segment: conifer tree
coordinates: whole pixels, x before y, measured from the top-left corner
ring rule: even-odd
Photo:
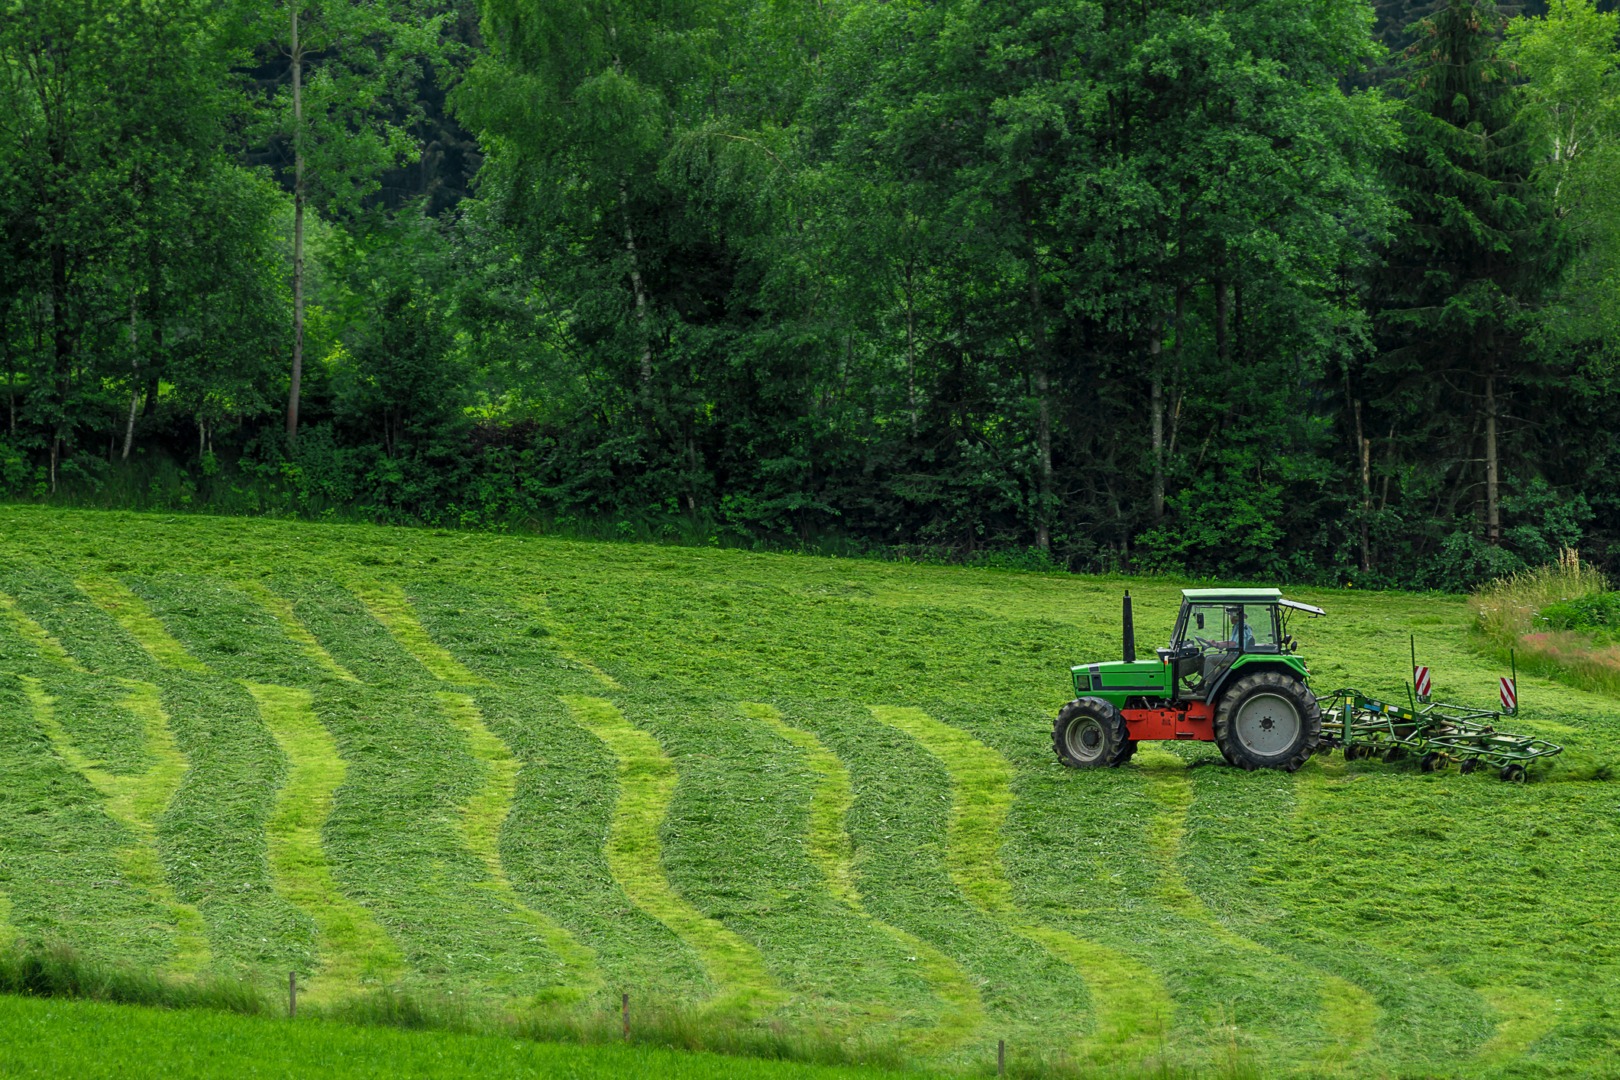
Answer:
[[[1410,217],[1389,255],[1377,298],[1382,351],[1366,372],[1392,425],[1420,446],[1450,443],[1434,493],[1439,504],[1454,507],[1483,488],[1485,539],[1492,546],[1501,540],[1501,423],[1514,386],[1534,376],[1519,349],[1532,311],[1558,279],[1566,257],[1555,212],[1535,173],[1542,154],[1540,130],[1521,109],[1517,69],[1498,53],[1505,18],[1489,0],[1451,0],[1417,25],[1406,59],[1403,152],[1396,157],[1392,178],[1400,204]]]

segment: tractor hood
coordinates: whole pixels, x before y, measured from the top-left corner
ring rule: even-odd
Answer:
[[[1137,661],[1113,661],[1076,665],[1071,668],[1077,695],[1101,692],[1113,692],[1144,695],[1167,694],[1169,690],[1169,670],[1162,661],[1156,659]]]

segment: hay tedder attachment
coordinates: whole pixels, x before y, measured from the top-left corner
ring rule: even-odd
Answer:
[[[1341,746],[1346,760],[1381,758],[1387,762],[1416,757],[1423,772],[1439,771],[1456,761],[1464,774],[1483,767],[1495,769],[1503,781],[1524,782],[1530,766],[1559,754],[1563,747],[1546,740],[1497,730],[1504,713],[1439,702],[1414,702],[1409,705],[1391,704],[1368,697],[1353,689],[1342,689],[1317,699],[1322,715],[1322,735],[1318,753]]]

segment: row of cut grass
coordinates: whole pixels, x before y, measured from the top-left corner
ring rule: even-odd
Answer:
[[[1319,969],[1338,970],[1372,993],[1380,1010],[1373,1043],[1353,1067],[1401,1072],[1446,1069],[1471,1074],[1487,1067],[1503,1040],[1522,1038],[1528,1029],[1499,1006],[1519,995],[1485,969],[1460,973],[1438,943],[1459,929],[1458,946],[1477,933],[1472,950],[1488,953],[1513,946],[1496,940],[1470,913],[1457,928],[1439,926],[1434,919],[1436,889],[1426,901],[1410,890],[1410,882],[1378,889],[1359,867],[1379,864],[1404,879],[1416,864],[1409,839],[1426,834],[1439,859],[1447,804],[1466,791],[1488,797],[1502,785],[1476,777],[1423,777],[1414,766],[1354,765],[1318,757],[1288,781],[1259,776],[1239,785],[1221,771],[1202,772],[1188,817],[1182,860],[1189,886],[1226,924],[1272,948]],[[1440,811],[1431,821],[1416,815],[1403,823],[1368,808],[1365,801],[1386,783],[1408,788],[1427,782],[1441,789],[1426,793]],[[1401,920],[1429,929],[1410,949],[1398,945],[1384,932],[1397,909]],[[1353,837],[1367,846],[1348,862],[1339,840]],[[1240,815],[1237,809],[1257,807],[1257,788],[1271,803],[1252,818]]]
[[[329,1000],[360,985],[393,983],[399,976],[403,961],[392,941],[367,910],[346,897],[338,888],[321,842],[321,833],[332,808],[334,794],[344,781],[346,768],[334,739],[314,713],[311,694],[306,690],[258,684],[248,684],[262,718],[275,737],[290,766],[268,825],[269,861],[278,893],[309,916],[318,930],[318,966],[305,972],[311,1000]]]
[[[582,945],[554,920],[520,898],[508,878],[500,856],[500,834],[511,813],[521,764],[504,742],[487,727],[474,699],[463,693],[441,692],[438,696],[450,721],[466,735],[473,754],[485,771],[485,784],[468,799],[459,820],[463,843],[483,861],[489,876],[487,885],[509,909],[528,922],[562,963],[569,979],[559,992],[568,998],[588,998],[602,991],[602,982],[594,951]]]
[[[1198,894],[1192,891],[1180,866],[1189,810],[1194,805],[1194,790],[1183,758],[1152,742],[1138,750],[1139,761],[1148,775],[1148,792],[1159,808],[1148,831],[1148,846],[1162,867],[1160,892],[1167,906],[1202,925],[1217,939],[1236,950],[1258,952],[1285,967],[1306,967],[1235,931],[1228,922],[1218,917]],[[1381,1011],[1369,992],[1338,975],[1306,970],[1302,982],[1319,984],[1319,1021],[1328,1038],[1309,1063],[1322,1070],[1335,1071],[1345,1069],[1368,1050],[1374,1038]]]
[[[1302,809],[1298,846],[1259,871],[1307,935],[1329,944],[1352,936],[1371,969],[1423,972],[1421,984],[1405,989],[1399,1015],[1386,1003],[1385,1037],[1405,1029],[1409,1040],[1424,1032],[1422,1049],[1406,1042],[1404,1057],[1430,1062],[1447,1055],[1471,1069],[1502,1063],[1506,1053],[1524,1062],[1533,1060],[1571,1001],[1602,1014],[1620,1001],[1614,980],[1601,973],[1616,971],[1611,932],[1578,897],[1583,890],[1620,888],[1620,828],[1600,826],[1560,845],[1550,840],[1613,796],[1580,783],[1536,784],[1519,791],[1484,777],[1424,776],[1412,770],[1335,762],[1310,765],[1298,788]],[[1453,872],[1448,879],[1390,871],[1430,863],[1445,864]],[[1504,802],[1529,824],[1505,830],[1499,815]],[[1542,1003],[1561,1000],[1566,1004],[1543,1010]]]
[[[408,887],[399,873],[367,874],[365,864],[377,864],[379,854],[358,843],[351,850],[366,856],[347,861],[342,870],[382,920],[398,935],[415,942],[413,955],[419,960],[429,949],[428,971],[441,979],[447,961],[486,966],[490,983],[511,988],[526,986],[549,997],[576,995],[589,984],[589,955],[556,926],[503,887],[504,878],[496,871],[482,884],[463,872],[467,887],[484,891],[492,936],[471,948],[449,936],[456,933],[454,919],[437,917],[440,904],[431,892]],[[207,651],[215,665],[238,677],[266,676],[297,684],[324,686],[330,674],[350,685],[357,681],[301,619],[290,600],[259,585],[236,591],[209,581],[170,574],[139,586],[193,650]],[[440,650],[435,657],[403,598],[381,591],[394,627],[416,627],[417,647],[415,653],[375,619],[363,597],[328,589],[323,598],[339,600],[336,611],[322,611],[319,629],[346,639],[338,648],[364,648],[368,673],[396,687],[406,684],[426,686],[430,681],[410,658],[419,651],[465,683],[475,679]],[[318,992],[329,996],[337,986],[352,982],[359,965],[371,970],[364,983],[398,976],[398,956],[383,964],[376,959],[385,936],[374,922],[363,943],[344,942],[354,925],[363,925],[364,908],[339,903],[342,926],[322,927],[323,935],[338,934],[329,944],[337,958],[317,984]],[[339,686],[309,704],[332,720],[342,715],[375,730],[379,718],[355,698],[375,702],[364,690]],[[441,698],[426,721],[463,719],[471,699],[447,709]],[[561,955],[573,974],[559,987],[543,974]],[[233,649],[209,646],[223,625],[232,628]],[[520,936],[495,930],[495,925],[507,918],[526,924]],[[259,683],[256,691],[264,703],[279,690]],[[363,783],[350,793],[359,802],[371,798]],[[329,871],[323,891],[339,897]],[[315,728],[308,728],[305,749],[314,749]],[[444,730],[421,733],[431,740],[450,734]],[[321,855],[319,847],[305,843],[310,855]],[[486,869],[499,867],[479,852]],[[349,956],[352,946],[372,957]],[[256,604],[266,594],[280,602]],[[429,666],[425,675],[445,674]],[[475,771],[481,766],[471,760],[464,762]],[[329,760],[341,766],[340,755]],[[436,818],[430,806],[421,809]],[[471,800],[479,794],[469,786]]]
[[[136,873],[180,916],[182,952],[199,964],[204,950],[239,970],[256,967],[269,957],[287,956],[271,926],[282,921],[262,872],[262,814],[275,779],[275,749],[257,745],[252,732],[222,730],[243,710],[253,723],[251,702],[211,700],[203,710],[194,706],[199,684],[188,676],[173,679],[121,627],[66,580],[43,568],[23,565],[0,572],[15,597],[6,623],[23,638],[16,659],[53,687],[64,708],[57,720],[71,743],[97,758],[97,767],[111,786],[142,785],[142,776],[158,781],[146,788],[157,793],[129,815],[151,826],[145,854],[123,842],[116,850],[135,851]],[[104,958],[161,966],[172,961],[145,960],[145,951],[126,948],[127,936],[107,932],[118,920],[105,910],[118,898],[94,859],[80,855],[51,876],[49,900],[30,893],[18,928],[35,940],[67,941]],[[129,724],[129,712],[112,707],[132,686],[145,723]],[[88,918],[53,919],[52,909],[99,912]],[[171,921],[147,915],[142,938]],[[208,926],[206,944],[189,910],[199,910]],[[69,849],[59,835],[48,842],[53,855]],[[161,688],[130,678],[142,674],[165,681]],[[151,755],[142,728],[152,731],[158,756]],[[87,675],[92,666],[113,677]],[[178,766],[189,758],[191,771]]]
[[[944,764],[951,777],[950,827],[947,854],[953,880],[977,908],[1007,924],[1015,932],[1032,939],[1080,971],[1090,993],[1094,1028],[1080,1048],[1084,1058],[1141,1060],[1157,1048],[1174,1007],[1155,974],[1125,954],[1032,919],[1016,905],[1001,860],[1002,829],[1012,800],[1010,764],[995,751],[966,733],[915,708],[872,706],[874,717],[913,736]]]
[[[298,617],[341,666],[355,674],[360,683],[327,679],[314,706],[349,766],[347,783],[337,792],[324,840],[340,886],[374,913],[404,951],[411,982],[448,994],[479,986],[513,1000],[551,1000],[577,991],[564,959],[553,949],[554,932],[491,884],[486,862],[467,846],[458,827],[467,804],[482,789],[481,768],[465,736],[447,714],[439,694],[443,685],[374,619],[354,592],[328,583],[272,582],[292,600]]]
[[[340,679],[351,682],[358,681],[352,673],[339,664],[297,616],[292,602],[265,586],[260,580],[238,582],[238,587],[275,619],[282,634],[297,647],[304,657],[326,672]]]
[[[958,962],[918,936],[871,916],[864,906],[855,881],[852,844],[845,825],[855,797],[850,772],[813,732],[788,724],[775,706],[762,703],[742,703],[744,714],[767,725],[777,735],[800,750],[817,780],[810,804],[806,839],[809,856],[821,870],[824,886],[837,900],[868,919],[915,956],[920,969],[943,1008],[933,1026],[908,1035],[908,1044],[926,1053],[953,1049],[978,1032],[986,1017],[979,990]]]
[[[591,696],[602,688],[594,673],[565,655],[543,621],[534,612],[461,588],[433,584],[413,589],[412,600],[430,632],[481,678],[472,695],[489,728],[521,761],[511,808],[499,834],[501,860],[514,889],[523,901],[553,918],[596,956],[606,989],[614,992],[597,1004],[617,1006],[617,992],[630,992],[635,1001],[673,1002],[699,999],[713,991],[699,957],[668,928],[635,905],[614,876],[605,849],[616,805],[617,773],[617,758],[603,742],[573,720],[561,699],[569,694]]]
[[[73,653],[98,669],[125,679],[143,671],[161,684],[179,735],[197,744],[183,748],[193,767],[169,814],[172,854],[167,862],[178,891],[201,910],[209,927],[214,953],[227,959],[230,970],[255,971],[274,956],[288,967],[310,971],[315,963],[314,925],[307,913],[287,903],[273,887],[266,855],[268,818],[284,773],[279,749],[258,714],[258,704],[243,685],[222,682],[168,627],[141,594],[112,578],[87,574],[71,585],[59,584],[53,598],[61,608],[53,610]],[[89,601],[93,611],[80,614],[81,596]]]
[[[471,684],[482,680],[432,639],[418,620],[403,589],[396,585],[373,585],[365,588],[358,595],[366,610],[392,635],[396,642],[436,678],[449,684]]]
[[[331,658],[316,644],[313,650],[297,643],[296,632],[315,640],[296,620],[286,624],[261,597],[275,595],[256,583],[239,586],[208,577],[177,572],[130,580],[128,604],[138,603],[151,613],[153,625],[146,630],[147,638],[157,645],[158,634],[176,643],[162,648],[168,653],[183,652],[206,662],[210,681],[227,680],[316,690],[330,681],[343,679],[340,668],[320,662]]]
[[[104,577],[81,577],[74,582],[76,586],[116,620],[129,636],[139,643],[160,664],[195,673],[206,674],[208,670],[204,664],[186,650],[151,612],[139,596],[117,579]]]
[[[1155,1061],[1193,1068],[1240,1071],[1264,1060],[1274,1070],[1315,1069],[1324,1038],[1312,983],[1266,954],[1225,942],[1166,897],[1160,862],[1154,857],[1153,830],[1163,814],[1153,797],[1150,770],[1135,761],[1124,769],[1076,773],[1059,765],[1050,748],[1050,717],[1034,714],[1010,725],[992,708],[939,703],[939,717],[993,747],[1014,766],[1013,799],[1003,830],[1002,859],[1019,908],[1047,924],[1090,939],[1134,958],[1153,972],[1175,1005]],[[1030,730],[1043,732],[1040,742],[1027,737]]]
[[[157,846],[156,822],[168,806],[189,766],[175,745],[155,686],[133,683],[122,705],[141,721],[152,762],[144,773],[133,775],[111,773],[82,753],[57,717],[57,703],[34,676],[19,676],[36,723],[46,732],[56,753],[90,783],[105,800],[106,812],[129,832],[133,842],[118,853],[127,875],[136,885],[149,891],[168,912],[173,923],[175,957],[171,968],[181,974],[200,974],[212,964],[203,918],[194,906],[179,901],[166,878]]]
[[[690,904],[756,947],[771,978],[788,995],[771,1020],[797,1028],[839,1031],[855,1037],[892,1039],[932,1024],[939,1007],[914,953],[829,893],[805,844],[816,778],[799,752],[728,703],[704,703],[628,694],[622,698],[627,716],[656,739],[675,767],[678,780],[667,816],[660,829],[663,869],[673,888]]]
[[[978,1035],[941,1054],[943,1060],[963,1065],[985,1061],[1000,1037],[1019,1049],[1018,1060],[1050,1069],[1069,1063],[1089,995],[1080,974],[1070,965],[969,902],[951,877],[947,842],[952,795],[949,775],[940,761],[902,731],[877,721],[866,708],[842,703],[787,700],[778,705],[791,724],[810,731],[833,752],[850,775],[854,798],[845,819],[852,845],[852,875],[865,907],[875,918],[929,944],[959,965],[981,996],[985,1018]]]
[[[0,591],[0,612],[13,630],[21,635],[25,642],[45,658],[80,673],[86,673],[86,669],[72,656],[50,632],[26,613],[15,598]]]
[[[15,935],[29,938],[73,941],[85,949],[152,970],[165,969],[175,961],[172,914],[159,897],[130,878],[126,852],[136,837],[105,812],[105,801],[88,779],[60,757],[37,720],[25,675],[0,674],[0,846],[0,891],[11,899],[7,921]]]
[[[698,911],[673,889],[663,872],[659,828],[669,810],[676,786],[676,772],[656,740],[630,723],[612,702],[597,697],[571,696],[564,699],[574,719],[611,749],[618,760],[618,797],[606,848],[608,865],[628,896],[642,909],[663,923],[700,955],[716,987],[711,1006],[718,1013],[750,1017],[769,1011],[781,1002],[784,995],[769,974],[757,949],[721,924]]]

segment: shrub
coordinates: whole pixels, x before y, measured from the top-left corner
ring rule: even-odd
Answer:
[[[1539,613],[1538,623],[1553,631],[1569,631],[1592,636],[1594,643],[1601,646],[1614,644],[1620,635],[1620,593],[1611,591],[1584,595],[1551,603]]]

